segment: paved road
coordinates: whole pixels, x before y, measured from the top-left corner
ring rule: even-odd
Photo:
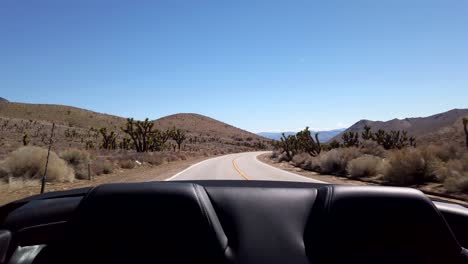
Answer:
[[[313,182],[320,183],[321,181],[315,180],[292,173],[273,167],[258,160],[257,156],[267,152],[248,152],[246,153],[231,154],[210,159],[203,161],[192,166],[168,179],[169,180],[262,180],[285,181],[292,181]]]

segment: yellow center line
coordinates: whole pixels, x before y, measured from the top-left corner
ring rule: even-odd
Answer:
[[[240,175],[246,180],[250,180],[248,176],[244,173],[242,172],[238,166],[235,161],[237,159],[233,159],[232,162],[234,168],[237,172]]]

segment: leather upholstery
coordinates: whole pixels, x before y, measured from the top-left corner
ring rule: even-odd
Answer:
[[[431,201],[419,191],[406,188],[342,186],[262,182],[226,182],[164,183],[119,184],[103,185],[90,191],[75,210],[62,237],[47,246],[33,263],[211,263],[289,263],[293,264],[328,263],[468,263],[467,253],[458,243],[444,219]]]
[[[162,184],[158,183],[148,183],[144,184],[114,184],[100,186],[91,191],[79,206],[62,241],[48,247],[35,263],[222,263],[226,240],[212,207],[202,187],[193,184],[171,183]]]
[[[294,263],[301,264],[309,263],[304,249],[303,235],[316,195],[316,189],[294,188],[263,188],[253,187],[241,188],[219,187],[206,187],[228,238],[229,252],[228,256],[233,263],[267,263],[271,264],[278,263]]]
[[[338,186],[319,189],[320,201],[315,209],[314,216],[310,222],[309,238],[307,239],[306,246],[312,260],[317,263],[457,263],[460,257],[461,249],[447,224],[430,200],[419,191],[406,188]]]

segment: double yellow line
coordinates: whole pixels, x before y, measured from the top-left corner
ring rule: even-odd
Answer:
[[[248,176],[244,173],[242,172],[238,166],[235,161],[237,160],[235,159],[233,159],[232,162],[234,168],[237,172],[240,175],[246,180],[250,180]]]

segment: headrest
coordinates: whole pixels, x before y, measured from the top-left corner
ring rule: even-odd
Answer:
[[[224,249],[227,247],[227,239],[223,232],[207,195],[203,187],[188,183],[146,183],[144,184],[112,184],[99,186],[91,191],[80,204],[75,214],[68,225],[68,230],[62,240],[58,244],[50,247],[46,256],[50,256],[54,263],[145,263],[149,262],[154,263],[222,263]],[[42,262],[51,263],[50,259]]]
[[[461,249],[444,219],[431,202],[424,194],[417,190],[406,188],[363,186],[329,186],[319,190],[319,197],[323,201],[316,203],[317,207],[310,220],[306,239],[308,254],[312,259],[320,260],[319,263],[450,263],[459,257]]]

